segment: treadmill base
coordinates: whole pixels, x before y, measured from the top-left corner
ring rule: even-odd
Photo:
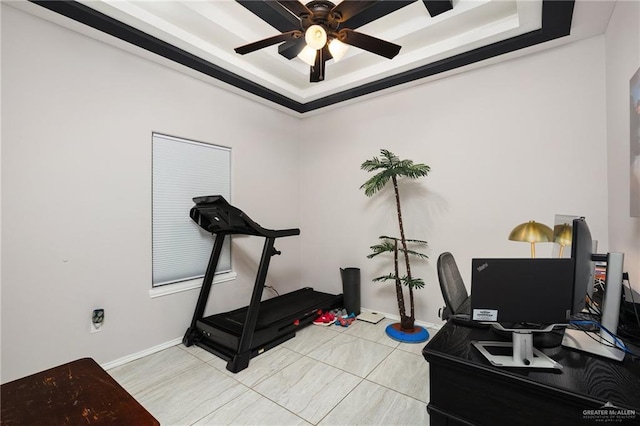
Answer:
[[[188,329],[183,339],[184,346],[190,346],[194,344],[227,361],[227,370],[236,373],[248,367],[250,359],[255,357],[294,337],[298,330],[310,324],[317,316],[318,310],[328,310],[341,307],[343,303],[343,295],[333,295],[315,291],[308,287],[267,300],[261,303],[256,328],[253,334],[251,348],[245,352],[237,352],[240,342],[248,307],[224,313],[216,314],[196,321],[196,327]]]

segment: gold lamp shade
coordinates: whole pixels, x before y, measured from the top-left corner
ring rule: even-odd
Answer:
[[[560,245],[559,257],[562,258],[563,254],[564,247],[572,244],[572,226],[566,223],[558,225],[554,226],[553,234],[554,236],[554,242]]]
[[[529,242],[531,245],[531,257],[535,259],[535,242],[552,242],[554,239],[553,232],[551,228],[543,224],[532,221],[528,221],[517,226],[510,232],[508,239],[514,241]]]

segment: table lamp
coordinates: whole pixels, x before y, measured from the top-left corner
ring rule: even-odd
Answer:
[[[562,224],[554,226],[553,234],[554,238],[553,241],[560,245],[559,257],[562,258],[563,254],[564,247],[572,244],[572,226],[567,223]]]
[[[510,232],[508,239],[514,241],[529,242],[531,246],[531,257],[535,259],[535,242],[549,242],[553,241],[553,231],[546,225],[532,221],[528,221],[517,226]]]

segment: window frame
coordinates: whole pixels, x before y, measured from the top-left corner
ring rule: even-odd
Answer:
[[[222,160],[228,161],[228,175],[223,171],[223,179],[229,179],[224,184],[225,188],[221,190],[212,190],[211,194],[198,194],[193,196],[213,195],[216,191],[230,200],[232,189],[232,151],[231,147],[174,136],[158,132],[152,132],[151,145],[151,180],[151,208],[152,258],[151,262],[152,274],[150,294],[151,298],[172,294],[199,288],[201,287],[208,262],[204,263],[205,271],[192,276],[185,276],[184,279],[178,278],[174,280],[156,282],[156,255],[161,256],[162,250],[157,252],[156,244],[157,240],[156,213],[155,206],[162,203],[155,195],[168,187],[164,187],[159,192],[156,187],[158,174],[156,166],[161,167],[162,155],[166,155],[172,148],[165,144],[164,148],[160,148],[161,142],[171,142],[182,143],[203,148],[209,148],[223,152],[229,157]],[[230,239],[226,249],[228,267],[224,271],[216,272],[214,279],[214,284],[229,281],[235,279],[237,275],[233,270],[233,266]],[[171,169],[164,169],[160,173],[171,174]],[[206,252],[195,249],[201,258]],[[183,161],[187,163],[189,154],[185,153]],[[207,178],[215,178],[215,172]],[[211,238],[211,248],[215,238]],[[178,166],[175,170],[179,173],[180,169]],[[176,265],[180,263],[178,258]],[[228,188],[225,186],[228,181]],[[209,255],[207,252],[207,261]]]

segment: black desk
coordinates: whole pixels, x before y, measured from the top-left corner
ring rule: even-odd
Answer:
[[[573,425],[640,424],[640,362],[632,362],[629,356],[621,363],[560,347],[543,349],[544,353],[563,365],[563,369],[556,372],[548,370],[510,369],[494,367],[470,344],[470,340],[505,340],[489,329],[463,327],[449,322],[430,340],[423,350],[423,355],[430,365],[430,401],[427,407],[431,426],[448,425],[520,425],[545,426],[556,425],[569,426]],[[620,422],[611,421],[610,417],[586,410],[610,410],[602,406],[608,402],[625,410],[613,410],[623,415]]]

